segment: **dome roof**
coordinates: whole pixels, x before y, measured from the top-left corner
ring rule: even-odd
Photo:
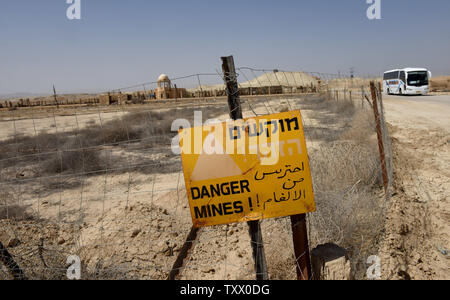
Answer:
[[[169,77],[165,74],[161,74],[158,78],[159,79],[156,81],[161,82],[169,81]]]

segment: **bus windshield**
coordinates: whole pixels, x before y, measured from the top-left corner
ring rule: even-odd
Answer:
[[[408,75],[407,84],[411,86],[421,86],[428,85],[428,73],[425,71],[417,71],[415,72],[408,72]]]

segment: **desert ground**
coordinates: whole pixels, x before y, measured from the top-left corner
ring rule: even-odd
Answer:
[[[79,255],[82,261],[84,279],[166,279],[192,225],[179,155],[173,154],[170,147],[175,134],[170,127],[172,120],[179,118],[192,119],[194,110],[201,110],[204,118],[228,119],[227,99],[212,99],[207,101],[184,101],[113,107],[70,108],[34,110],[23,109],[1,113],[0,147],[2,147],[0,182],[2,186],[0,218],[1,227],[0,240],[8,248],[28,277],[35,279],[65,279],[68,255]],[[448,96],[412,97],[385,97],[385,112],[394,147],[387,154],[389,159],[394,159],[394,179],[390,202],[386,202],[382,185],[378,148],[372,110],[365,100],[354,93],[352,100],[342,94],[338,100],[323,94],[298,96],[243,98],[244,117],[301,109],[313,175],[317,212],[308,215],[308,229],[311,248],[331,242],[345,248],[352,271],[351,278],[365,279],[366,261],[370,255],[381,255],[383,277],[396,279],[449,278],[447,257],[443,253],[448,247],[449,156],[448,115]],[[179,279],[254,279],[253,262],[247,225],[243,223],[202,229],[194,248],[180,272]],[[296,279],[296,274],[289,218],[281,218],[261,221],[270,279]],[[7,270],[0,267],[0,278],[9,278]]]
[[[153,105],[75,109],[19,110],[2,113],[2,133],[0,143],[3,150],[1,180],[3,186],[1,220],[4,229],[0,235],[1,242],[9,247],[30,278],[65,278],[66,260],[68,255],[79,255],[82,260],[85,278],[166,279],[192,225],[179,155],[172,154],[170,146],[175,133],[170,131],[172,120],[180,117],[192,119],[194,110],[202,110],[204,120],[211,118],[225,120],[229,117],[226,99],[204,102],[174,102],[161,107],[157,102]],[[311,248],[327,242],[333,242],[347,248],[355,271],[355,277],[363,278],[366,257],[376,251],[384,222],[382,207],[383,200],[372,111],[365,101],[345,99],[341,94],[339,100],[311,94],[302,96],[243,98],[244,117],[301,109],[312,165],[318,211],[309,218]],[[231,224],[203,229],[193,251],[180,273],[180,279],[253,279],[254,273],[247,224]],[[274,279],[295,279],[296,275],[289,218],[262,221],[270,277]]]
[[[393,96],[385,96],[385,109],[393,144],[395,171],[395,193],[392,199],[392,205],[388,215],[386,228],[387,232],[382,258],[383,274],[384,278],[409,279],[450,279],[450,262],[448,252],[450,245],[450,134],[450,96],[446,95],[438,96],[415,96],[411,97]]]

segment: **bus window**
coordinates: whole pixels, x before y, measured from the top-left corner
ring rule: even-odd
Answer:
[[[384,80],[392,80],[397,79],[399,78],[398,74],[399,76],[399,72],[397,71],[393,71],[395,72],[386,73],[385,76]]]
[[[400,74],[400,80],[403,81],[404,84],[406,84],[406,75],[404,71],[401,71]]]
[[[418,71],[416,72],[408,72],[408,85],[417,87],[424,86],[429,84],[428,79],[428,72],[424,71]]]

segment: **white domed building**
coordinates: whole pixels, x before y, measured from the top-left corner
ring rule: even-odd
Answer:
[[[169,77],[165,74],[161,74],[158,78],[157,83],[159,88],[160,87],[170,87],[171,83]]]
[[[162,99],[173,99],[182,98],[186,97],[187,94],[186,89],[182,88],[178,88],[176,85],[172,86],[171,81],[168,76],[169,75],[163,74],[161,74],[158,78],[157,83],[157,87],[155,93],[156,98],[157,100]]]

